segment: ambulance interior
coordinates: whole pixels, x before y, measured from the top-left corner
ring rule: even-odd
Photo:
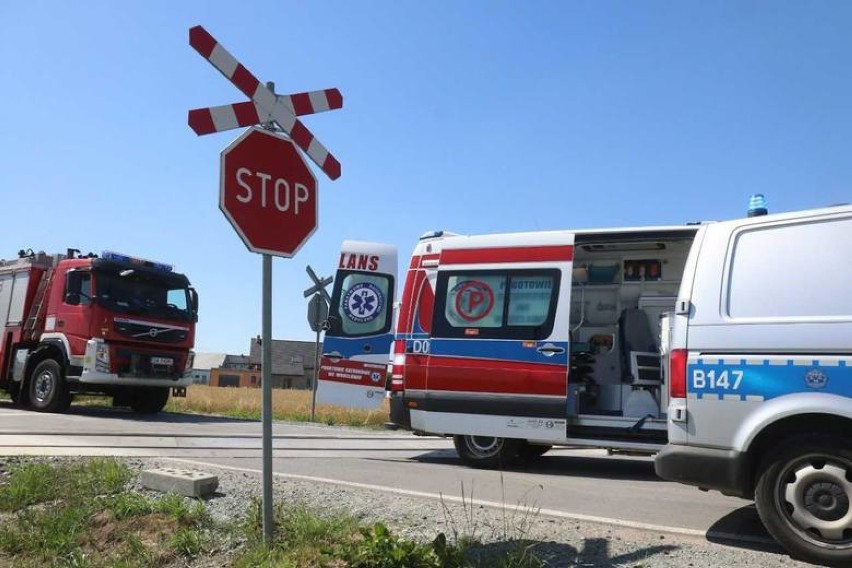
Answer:
[[[667,338],[661,332],[661,316],[673,311],[686,260],[695,232],[684,230],[655,233],[580,233],[576,234],[571,297],[571,364],[569,374],[569,415],[621,417],[635,419],[664,417],[668,403],[668,392],[660,363]]]

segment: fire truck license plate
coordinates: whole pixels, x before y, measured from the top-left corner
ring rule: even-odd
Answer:
[[[173,359],[165,357],[151,357],[151,364],[156,365],[169,366],[173,364]]]

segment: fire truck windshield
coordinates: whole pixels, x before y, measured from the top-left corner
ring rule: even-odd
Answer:
[[[113,311],[179,321],[192,321],[193,317],[189,290],[185,279],[176,278],[173,274],[128,269],[119,271],[109,270],[94,270],[94,298],[97,303]]]

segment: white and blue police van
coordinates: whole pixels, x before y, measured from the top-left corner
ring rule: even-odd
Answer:
[[[852,206],[845,205],[815,210],[758,216],[700,226],[687,259],[673,312],[665,316],[661,325],[663,366],[668,384],[668,442],[655,458],[655,470],[663,478],[754,500],[760,517],[770,534],[795,556],[812,562],[852,565],[852,290]]]

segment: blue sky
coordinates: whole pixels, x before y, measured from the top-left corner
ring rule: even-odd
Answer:
[[[332,275],[340,242],[348,238],[397,244],[402,265],[420,233],[436,229],[474,233],[678,223],[743,216],[750,193],[766,193],[771,211],[786,211],[851,201],[852,189],[852,4],[845,2],[609,2],[605,1],[465,2],[140,2],[52,2],[4,0],[0,4],[0,49],[3,53],[0,152],[0,257],[12,257],[20,247],[50,251],[111,249],[171,263],[188,275],[202,297],[196,350],[245,353],[261,326],[261,257],[248,252],[218,208],[219,152],[239,134],[238,130],[197,138],[185,123],[188,109],[240,101],[244,97],[188,45],[188,28],[201,23],[262,81],[273,80],[282,94],[337,86],[344,95],[344,109],[305,118],[305,123],[342,163],[343,177],[332,183],[320,173],[320,228],[293,260],[274,260],[273,336],[313,340],[306,318],[307,263],[322,275]]]

